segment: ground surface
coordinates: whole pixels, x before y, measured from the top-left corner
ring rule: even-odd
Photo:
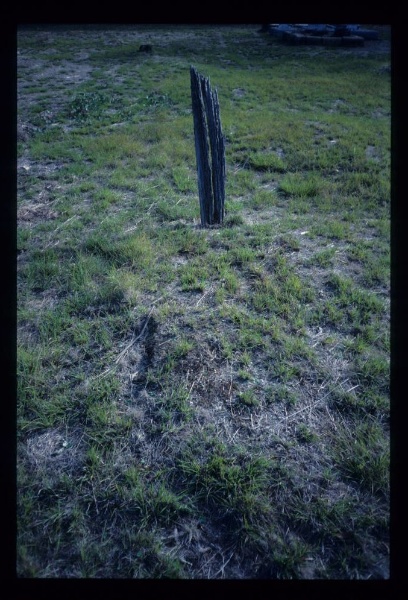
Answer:
[[[381,40],[356,49],[287,48],[250,27],[192,28],[21,29],[18,43],[19,418],[19,572],[22,577],[388,578],[389,210],[389,92],[390,50],[385,27]],[[199,229],[187,65],[195,63],[216,81],[227,142],[227,222],[224,228]],[[272,114],[281,115],[281,138],[258,142],[265,127],[265,112],[257,122],[259,106],[275,97]],[[317,96],[302,74],[303,68],[320,86],[317,62],[333,65],[325,71],[327,98]],[[371,89],[353,87],[360,76],[378,82],[379,96]],[[297,76],[301,92],[285,83],[285,61]],[[274,84],[264,93],[256,75],[266,69]],[[348,56],[353,65],[353,84],[349,90],[344,69]],[[137,48],[151,42],[154,52],[141,56]],[[331,165],[326,156],[335,146],[339,153]],[[291,146],[289,138],[297,127],[304,127]]]

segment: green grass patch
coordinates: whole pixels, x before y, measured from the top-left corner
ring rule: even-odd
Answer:
[[[314,197],[320,194],[323,188],[323,180],[318,174],[307,174],[306,176],[300,173],[291,173],[284,176],[284,177],[280,182],[279,190],[288,196],[292,196],[298,198],[305,198]]]
[[[375,493],[386,493],[389,489],[389,468],[390,464],[389,449],[383,438],[382,430],[378,425],[362,422],[352,433],[347,429],[343,429],[334,441],[333,451],[336,462],[344,477],[357,483]]]
[[[250,154],[249,163],[252,168],[258,171],[274,171],[281,172],[285,171],[285,165],[283,161],[277,154],[273,153],[261,152]]]
[[[268,208],[277,204],[277,197],[275,193],[267,190],[260,190],[255,193],[251,199],[251,205],[257,210]]]

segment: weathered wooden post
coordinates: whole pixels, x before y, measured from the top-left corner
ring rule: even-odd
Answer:
[[[195,68],[190,66],[192,104],[194,124],[195,142],[200,208],[201,224],[204,228],[214,224],[222,224],[224,217],[225,185],[225,139],[222,132],[217,91],[211,89],[209,79],[199,74]]]

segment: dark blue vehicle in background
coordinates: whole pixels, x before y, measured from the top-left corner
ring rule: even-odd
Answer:
[[[332,39],[333,43],[336,40],[353,41],[362,45],[365,40],[379,40],[379,35],[378,31],[364,28],[356,24],[272,24],[267,26],[268,33],[279,38],[289,41],[296,41],[305,43],[310,42],[318,42],[325,43],[325,41]]]

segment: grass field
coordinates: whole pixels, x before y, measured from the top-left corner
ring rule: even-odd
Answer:
[[[24,27],[18,31],[18,472],[18,576],[23,578],[384,579],[389,577],[390,118],[391,111],[389,30],[382,26],[379,42],[366,42],[363,48],[292,47],[258,31],[260,26],[142,26],[81,28]],[[201,229],[200,224],[189,72],[192,64],[217,87],[226,146],[226,217],[223,227]],[[140,44],[152,44],[152,53],[139,53]]]

